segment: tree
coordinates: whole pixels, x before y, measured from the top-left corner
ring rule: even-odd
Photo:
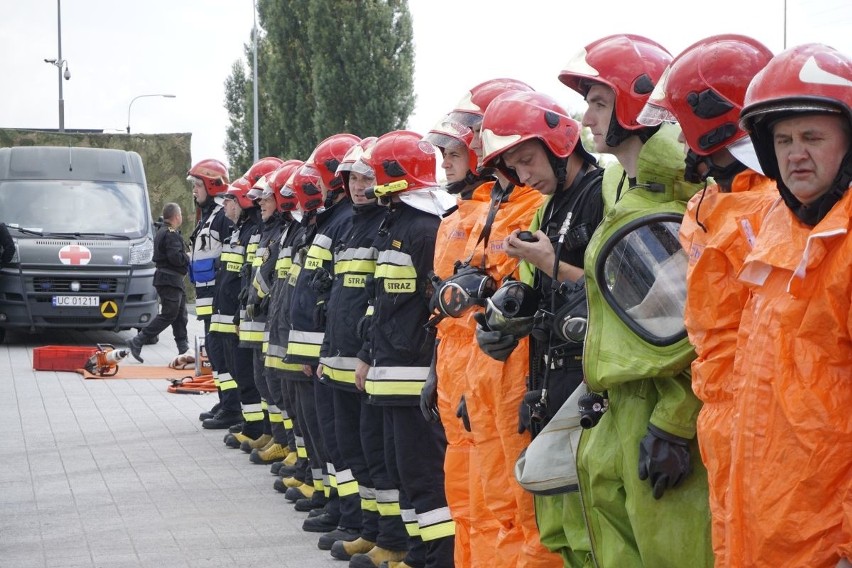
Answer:
[[[252,162],[252,153],[251,149],[252,131],[246,120],[246,94],[247,82],[244,67],[240,61],[235,61],[232,66],[232,73],[225,83],[225,104],[229,117],[229,125],[226,131],[225,151],[230,163],[230,175],[232,180],[242,174]]]
[[[265,33],[259,37],[258,50],[260,155],[305,159],[320,140],[334,133],[351,132],[360,136],[379,135],[388,131],[403,128],[414,106],[413,81],[414,52],[411,20],[406,1],[400,0],[258,0],[259,18]],[[238,89],[240,80],[236,66],[226,84],[226,103],[231,121],[227,134],[226,152],[232,164],[239,164],[242,172],[247,166],[244,157],[252,155],[252,80],[241,67],[243,89]],[[231,112],[241,95],[241,112]],[[251,68],[251,48],[247,45],[247,59]]]
[[[377,135],[404,127],[414,107],[413,81],[414,63],[413,34],[410,14],[405,0],[314,0],[309,3],[311,20],[309,35],[313,49],[313,89],[316,102],[316,110],[313,117],[314,133],[318,141],[337,132],[351,132],[360,136]],[[327,26],[327,14],[336,13],[337,26]]]

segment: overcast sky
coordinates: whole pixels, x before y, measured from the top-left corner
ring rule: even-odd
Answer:
[[[787,46],[819,40],[852,55],[852,2],[848,0],[643,0],[410,0],[416,51],[415,88],[418,102],[408,127],[424,134],[473,85],[493,77],[515,77],[557,98],[574,112],[584,109],[583,102],[555,78],[565,62],[589,42],[612,33],[636,33],[655,39],[675,55],[698,39],[717,33],[740,33],[755,37],[776,53],[784,46],[784,8],[787,12]],[[224,83],[235,60],[241,58],[252,27],[252,0],[62,0],[62,58],[67,60],[72,79],[62,82],[66,127],[124,131],[128,122],[128,106],[134,97],[145,94],[175,94],[175,99],[151,97],[137,99],[131,107],[130,126],[133,133],[192,132],[192,161],[213,157],[225,161],[223,146],[228,117],[223,107]],[[0,0],[0,127],[58,128],[58,89],[57,68],[42,60],[57,57],[57,0]]]

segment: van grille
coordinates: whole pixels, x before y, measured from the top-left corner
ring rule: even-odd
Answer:
[[[55,277],[46,276],[32,278],[33,292],[40,292],[65,293],[72,292],[71,285],[72,282],[79,282],[80,286],[79,293],[92,293],[96,294],[105,293],[113,293],[117,291],[118,283],[117,278],[81,278]]]

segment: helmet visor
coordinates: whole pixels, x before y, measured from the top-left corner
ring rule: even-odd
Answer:
[[[676,123],[677,119],[673,113],[664,107],[648,102],[645,105],[636,120],[643,126],[652,127],[662,124],[663,122]]]

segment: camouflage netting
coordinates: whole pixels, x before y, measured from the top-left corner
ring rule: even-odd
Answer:
[[[186,173],[191,166],[190,133],[159,134],[130,134],[87,132],[58,132],[0,128],[0,147],[25,146],[64,146],[110,148],[137,152],[141,156],[145,170],[153,218],[158,219],[164,205],[169,202],[177,202],[184,212],[183,235],[188,236],[195,223],[195,208],[186,178]],[[187,286],[187,292],[194,300],[194,291],[191,286]]]

